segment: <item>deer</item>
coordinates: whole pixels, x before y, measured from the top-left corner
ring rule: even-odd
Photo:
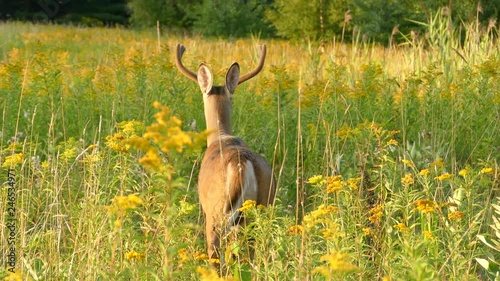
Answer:
[[[245,224],[244,214],[238,210],[246,200],[253,200],[258,205],[268,206],[274,203],[276,188],[272,168],[262,156],[251,150],[244,141],[233,135],[230,120],[232,108],[232,98],[238,85],[256,76],[263,68],[266,55],[266,48],[264,44],[259,47],[259,62],[256,68],[241,76],[238,62],[233,63],[228,69],[223,86],[213,86],[213,75],[206,63],[200,63],[197,74],[186,68],[182,62],[182,57],[186,49],[182,44],[177,44],[175,62],[180,73],[198,84],[203,95],[203,99],[206,128],[209,133],[207,137],[207,148],[201,163],[198,179],[198,188],[199,200],[205,217],[205,233],[209,260],[223,262],[224,255],[220,255],[221,240],[231,227],[238,227]]]

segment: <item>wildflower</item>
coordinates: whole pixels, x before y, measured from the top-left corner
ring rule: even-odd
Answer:
[[[374,223],[380,220],[380,219],[383,215],[383,206],[381,205],[376,205],[376,206],[369,210],[369,216],[370,214],[369,221],[373,223]]]
[[[439,158],[430,164],[430,168],[434,169],[436,171],[441,172],[444,168],[444,163],[442,158]]]
[[[314,274],[319,273],[326,277],[331,275],[330,274],[334,272],[341,273],[346,273],[351,272],[357,270],[356,266],[345,260],[349,257],[345,254],[338,252],[330,254],[326,254],[320,257],[320,262],[326,262],[326,265],[315,268],[312,272]]]
[[[130,145],[122,143],[125,139],[125,137],[119,132],[118,132],[113,135],[109,136],[106,136],[106,143],[105,141],[106,146],[118,152],[126,152],[130,149]]]
[[[420,200],[416,200],[412,205],[415,205],[417,210],[418,210],[424,213],[425,214],[434,212],[437,207],[437,203],[434,201],[426,199],[418,199]]]
[[[403,163],[409,166],[414,167],[415,165],[412,161],[407,159],[400,160],[403,162]]]
[[[336,175],[338,176],[327,177],[326,180],[327,186],[326,190],[328,194],[329,193],[335,192],[341,190],[341,189],[343,185],[342,176],[340,175]]]
[[[222,277],[219,277],[219,275],[217,271],[213,268],[207,269],[200,267],[199,266],[196,270],[200,275],[201,278],[199,279],[202,281],[233,281],[238,280],[233,277],[226,278]]]
[[[204,260],[208,260],[208,255],[204,253],[196,253],[195,258],[196,261]]]
[[[210,258],[208,259],[209,263],[214,264],[220,264],[220,259],[214,258]]]
[[[429,169],[422,169],[419,174],[422,176],[428,176],[430,173]]]
[[[138,205],[143,204],[143,200],[135,194],[131,194],[127,196],[117,196],[113,199],[113,203],[117,205],[120,209],[124,210],[131,209],[135,209]]]
[[[10,155],[6,157],[2,167],[6,168],[15,166],[22,163],[23,161],[23,153],[20,153],[16,154]]]
[[[306,229],[309,229],[313,227],[318,224],[326,222],[325,221],[325,217],[331,213],[332,212],[337,210],[339,208],[330,205],[326,207],[323,203],[315,210],[304,216],[303,220],[303,224]]]
[[[145,168],[150,170],[157,171],[161,168],[162,160],[159,155],[157,150],[154,148],[150,148],[146,153],[146,155],[139,159],[139,163],[145,167]]]
[[[363,234],[363,236],[370,236],[372,234],[371,229],[372,228],[362,228]]]
[[[448,173],[445,173],[441,175],[434,178],[436,180],[440,181],[444,181],[449,179],[453,176],[452,175]]]
[[[395,227],[398,231],[402,232],[406,232],[408,228],[406,225],[407,224],[401,223],[397,223],[399,224],[394,225],[394,229]]]
[[[256,205],[256,201],[252,200],[246,200],[243,204],[241,208],[238,209],[239,212],[245,212],[255,207]]]
[[[394,139],[392,139],[387,142],[387,146],[391,145],[396,146],[398,146],[398,142]]]
[[[412,174],[408,173],[401,179],[402,184],[406,187],[407,187],[414,184],[414,180]]]
[[[180,258],[179,263],[182,264],[188,261],[189,260],[188,256],[186,252],[186,248],[182,248],[178,250],[178,257]]]
[[[298,235],[302,233],[303,231],[303,227],[300,225],[293,225],[295,226],[291,226],[288,231],[288,234],[293,235]]]
[[[351,178],[346,181],[345,184],[352,189],[357,190],[358,188],[358,184],[361,180],[361,178],[359,177],[357,178]]]
[[[494,171],[493,168],[489,167],[485,167],[487,168],[483,168],[480,172],[482,174],[493,174]]]
[[[464,215],[464,213],[460,211],[455,211],[448,214],[448,219],[451,221],[459,221],[463,219]]]
[[[142,260],[146,257],[144,256],[146,255],[138,253],[133,250],[132,250],[124,255],[127,260]]]
[[[434,236],[433,236],[432,232],[428,231],[423,231],[423,233],[426,239],[430,240],[434,240]]]
[[[180,206],[180,214],[188,214],[192,212],[195,208],[196,206],[195,204],[191,204],[183,200],[182,200],[179,202]]]
[[[458,174],[463,177],[465,177],[467,175],[468,171],[467,169],[464,169],[460,170]]]
[[[321,175],[313,175],[315,176],[310,177],[307,182],[308,183],[314,185],[320,184],[324,182],[324,177]]]
[[[17,269],[13,271],[15,272],[8,271],[7,273],[8,275],[2,280],[7,281],[22,281],[23,279],[21,274]]]

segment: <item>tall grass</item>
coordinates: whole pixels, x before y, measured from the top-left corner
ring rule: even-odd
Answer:
[[[194,70],[201,61],[209,62],[219,85],[230,63],[238,60],[244,72],[255,66],[258,43],[266,43],[269,51],[264,72],[235,91],[232,121],[235,133],[272,163],[278,183],[277,203],[271,208],[246,210],[254,222],[235,238],[225,241],[223,277],[248,280],[483,280],[493,275],[499,253],[481,242],[492,238],[494,213],[491,207],[498,195],[500,139],[500,72],[499,46],[491,36],[497,31],[480,32],[479,26],[467,26],[461,32],[448,29],[446,18],[439,14],[428,25],[429,34],[392,49],[355,42],[351,45],[327,44],[323,53],[313,45],[304,46],[282,41],[238,40],[228,41],[162,37],[118,29],[61,27],[10,23],[0,25],[0,97],[2,112],[0,156],[2,182],[8,182],[8,168],[15,169],[15,232],[16,274],[8,273],[9,230],[0,232],[2,269],[0,276],[21,277],[25,280],[217,280],[205,253],[202,216],[197,200],[196,185],[201,149],[178,139],[198,141],[204,136],[193,133],[205,129],[201,94],[197,87],[174,69],[172,49],[179,40],[186,46],[185,64]],[[2,185],[0,224],[4,230],[10,221],[9,184]],[[251,260],[246,240],[251,236],[256,253]],[[153,132],[160,133],[161,138],[146,138]],[[490,270],[482,267],[488,259]]]

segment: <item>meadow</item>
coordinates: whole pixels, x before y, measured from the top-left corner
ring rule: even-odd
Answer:
[[[500,166],[500,48],[497,29],[485,30],[473,23],[460,30],[448,29],[446,20],[438,16],[428,23],[428,33],[392,48],[355,40],[346,45],[328,41],[324,46],[258,38],[219,40],[107,28],[85,28],[0,22],[0,104],[2,115],[0,131],[0,280],[13,280],[493,280],[499,280],[500,244]],[[268,54],[263,72],[235,90],[232,118],[233,132],[272,164],[278,186],[275,207],[249,207],[244,211],[253,222],[224,244],[226,263],[219,278],[207,259],[202,217],[196,189],[197,175],[205,143],[202,95],[197,85],[179,73],[174,64],[175,46],[179,41],[188,48],[182,61],[192,70],[205,60],[214,72],[216,84],[221,84],[228,67],[236,60],[245,73],[257,63],[257,45],[266,43]],[[251,260],[247,239],[252,237],[256,255]]]

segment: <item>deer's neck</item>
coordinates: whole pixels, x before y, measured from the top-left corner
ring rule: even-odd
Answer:
[[[207,130],[211,132],[207,138],[207,147],[211,144],[221,138],[229,136],[232,136],[231,124],[230,120],[231,110],[231,102],[226,100],[221,96],[214,95],[209,97],[209,99],[205,101],[205,115]]]

